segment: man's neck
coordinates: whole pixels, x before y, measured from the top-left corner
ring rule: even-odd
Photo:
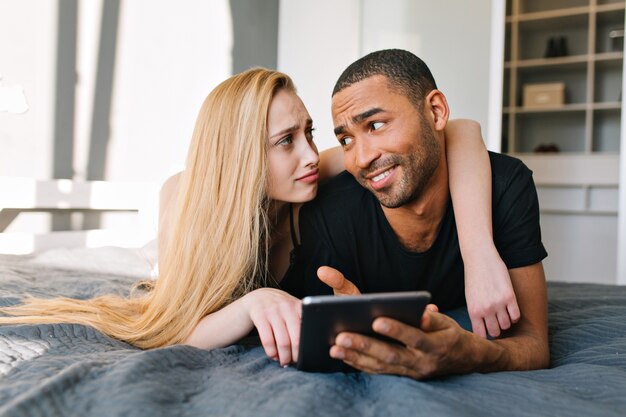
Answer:
[[[381,207],[388,221],[402,245],[408,250],[414,252],[424,252],[430,248],[436,239],[442,219],[450,199],[447,164],[444,156],[433,176],[419,198],[398,208],[391,208]]]

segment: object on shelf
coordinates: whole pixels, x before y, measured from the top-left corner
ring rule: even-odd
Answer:
[[[561,152],[559,148],[556,144],[552,143],[547,143],[549,144],[539,144],[539,145],[535,147],[534,152],[539,153],[556,153]]]
[[[548,42],[544,56],[546,58],[567,56],[568,54],[567,39],[562,36],[558,37],[553,37],[549,38]]]
[[[565,84],[562,82],[557,82],[553,83],[529,84],[523,85],[523,108],[541,108],[562,106],[564,104],[565,90]]]
[[[616,52],[623,51],[624,47],[624,28],[617,28],[610,31],[608,37],[609,35],[611,46],[611,50]]]

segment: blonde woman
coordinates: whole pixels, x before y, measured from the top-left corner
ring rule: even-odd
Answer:
[[[111,295],[85,300],[62,298],[48,299],[26,298],[24,304],[0,310],[13,317],[0,317],[0,324],[37,323],[76,323],[91,326],[108,335],[145,349],[184,343],[207,349],[226,346],[237,341],[256,328],[267,355],[285,365],[297,359],[301,301],[279,289],[280,280],[289,267],[289,256],[297,237],[298,206],[316,196],[318,180],[342,170],[341,151],[331,150],[319,158],[313,139],[313,124],[289,77],[279,72],[256,68],[231,77],[214,89],[206,99],[199,113],[189,149],[185,171],[166,183],[162,192],[162,217],[159,238],[159,277],[146,292],[130,297]],[[464,226],[459,229],[462,241],[475,232],[492,244],[490,234],[490,197],[489,164],[476,122],[458,121],[450,124],[447,136],[453,198]],[[475,275],[467,278],[477,288],[488,285],[504,289],[499,292],[490,292],[481,300],[494,307],[507,302],[507,283],[512,294],[505,267],[500,259],[490,253],[487,258],[468,261],[477,272],[496,271],[495,275]],[[462,180],[472,191],[463,195],[453,186]]]

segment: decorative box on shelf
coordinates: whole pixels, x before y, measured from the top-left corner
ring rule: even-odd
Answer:
[[[529,84],[523,85],[523,108],[542,108],[563,106],[565,99],[565,84],[562,82],[557,82],[553,83]]]

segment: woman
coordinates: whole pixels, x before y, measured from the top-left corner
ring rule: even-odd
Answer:
[[[204,102],[197,120],[189,150],[186,169],[180,176],[166,185],[163,194],[165,200],[160,238],[159,278],[145,293],[129,298],[112,295],[86,300],[59,298],[49,300],[29,298],[22,305],[1,309],[4,313],[14,316],[0,318],[1,324],[70,322],[92,326],[108,335],[142,348],[150,348],[185,343],[204,348],[226,346],[240,339],[256,327],[267,354],[285,365],[296,359],[301,301],[276,288],[289,265],[289,254],[292,248],[290,218],[291,208],[297,219],[298,204],[313,199],[317,190],[317,179],[341,170],[341,158],[330,152],[331,163],[319,159],[313,140],[312,122],[289,77],[279,72],[262,69],[253,69],[227,79],[213,90]],[[472,182],[484,194],[459,203],[459,220],[464,222],[477,207],[486,215],[478,227],[467,221],[466,228],[481,229],[481,236],[493,246],[490,234],[489,166],[479,132],[474,128],[473,139],[460,138],[460,127],[452,125],[452,130],[447,131],[453,199],[458,198],[454,181]],[[491,256],[483,264],[497,269],[502,261]],[[498,284],[506,290],[507,277],[500,274]],[[469,242],[464,228],[460,227],[461,240]],[[491,305],[503,305],[502,299],[491,298]],[[481,277],[470,282],[493,284]]]

